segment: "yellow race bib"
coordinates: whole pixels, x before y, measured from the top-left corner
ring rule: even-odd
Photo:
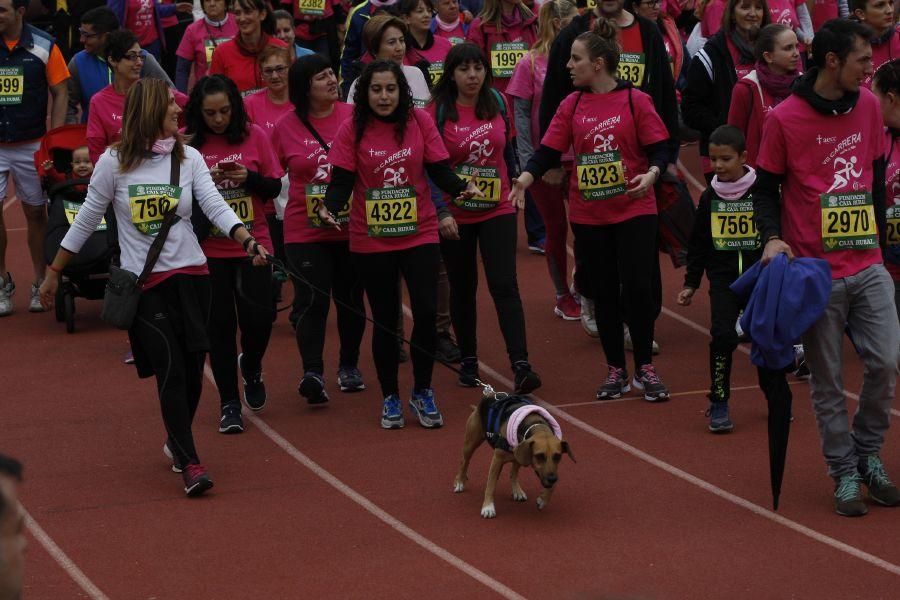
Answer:
[[[630,82],[636,87],[640,87],[644,77],[645,67],[645,54],[625,53],[620,53],[620,58],[617,69],[617,77],[622,80]]]
[[[0,67],[0,105],[16,105],[21,104],[24,88],[24,67],[20,66],[14,67]]]
[[[458,199],[453,200],[455,205],[465,210],[480,211],[495,208],[499,203],[501,195],[501,183],[498,167],[486,166],[480,167],[462,164],[456,167],[455,171],[458,177],[466,181],[474,180],[476,186],[484,194],[484,198]]]
[[[749,198],[736,201],[724,201],[720,199],[714,199],[711,204],[711,230],[714,247],[718,250],[726,251],[757,250],[760,246],[758,235],[753,219],[753,200]]]
[[[623,194],[626,190],[626,181],[620,151],[610,151],[600,153],[578,154],[576,161],[576,174],[578,182],[578,186],[584,200],[600,200]]]
[[[820,195],[823,248],[827,252],[838,250],[864,250],[878,247],[878,237],[871,193],[864,191],[856,192],[824,194]]]
[[[429,64],[428,69],[432,81],[432,85],[437,83],[443,73],[444,68],[444,64],[443,60],[438,62],[434,62]]]
[[[490,49],[490,60],[493,77],[509,78],[513,75],[514,68],[520,59],[525,55],[529,48],[527,43],[523,41],[516,42],[502,42],[493,44]]]
[[[887,243],[890,245],[900,245],[900,206],[894,205],[888,208],[886,212],[887,216]]]
[[[411,186],[387,188],[370,188],[365,191],[366,203],[366,215],[368,234],[373,237],[393,237],[409,235],[416,232],[418,228],[417,205],[415,188]]]
[[[128,192],[132,223],[142,233],[149,235],[156,235],[161,227],[166,212],[177,207],[182,191],[182,187],[166,184],[136,184],[128,186]]]
[[[233,188],[229,189],[219,190],[223,198],[243,224],[246,229],[252,233],[254,217],[254,209],[251,196],[242,188]],[[214,226],[210,230],[210,235],[215,237],[226,238],[228,237],[227,233],[220,230]]]
[[[208,67],[211,63],[212,57],[214,52],[218,45],[230,40],[232,38],[218,38],[214,39],[208,39],[204,41],[205,53],[206,61]]]
[[[78,202],[74,202],[67,200],[63,200],[63,207],[66,218],[70,226],[74,223],[75,218],[83,205]],[[107,228],[107,224],[104,217],[94,231],[105,231]]]
[[[304,15],[315,16],[320,16],[324,14],[326,5],[324,0],[299,0],[298,7],[300,13]]]
[[[307,215],[310,227],[315,228],[322,228],[323,225],[317,214],[318,208],[324,203],[324,199],[327,192],[328,184],[322,183],[314,183],[305,185],[305,190],[307,211]],[[351,202],[347,202],[344,209],[335,216],[335,220],[339,225],[348,224],[351,206]]]

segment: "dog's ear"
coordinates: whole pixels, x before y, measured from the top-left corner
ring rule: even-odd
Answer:
[[[517,446],[514,451],[514,456],[517,463],[521,466],[531,466],[532,460],[533,444],[535,440],[530,439]]]
[[[573,462],[577,462],[575,459],[573,454],[567,441],[562,441],[561,443],[561,447],[562,451],[568,455]]]

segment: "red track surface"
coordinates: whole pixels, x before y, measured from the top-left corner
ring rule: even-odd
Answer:
[[[24,224],[18,205],[5,212],[10,234],[8,258],[18,285],[16,314],[0,321],[0,374],[2,378],[0,449],[24,460],[27,474],[20,496],[27,511],[72,563],[66,568],[48,552],[46,540],[31,540],[24,598],[451,598],[512,597],[539,598],[896,598],[900,572],[900,509],[873,507],[866,518],[852,520],[835,516],[805,382],[795,385],[795,415],[780,513],[770,513],[765,406],[746,354],[736,354],[733,385],[732,407],[735,433],[716,437],[706,432],[707,336],[696,328],[709,325],[705,288],[688,310],[673,305],[683,276],[664,261],[665,311],[657,323],[658,370],[676,397],[666,404],[652,405],[634,397],[608,404],[591,401],[605,369],[599,343],[552,315],[552,293],[544,261],[520,249],[519,275],[528,326],[531,360],[545,381],[538,396],[554,406],[579,463],[563,462],[559,487],[548,510],[539,513],[533,503],[540,485],[529,473],[522,476],[529,502],[513,503],[505,476],[498,487],[497,518],[489,521],[478,516],[490,452],[482,446],[473,462],[467,491],[451,494],[466,418],[479,393],[458,387],[450,371],[435,367],[435,386],[447,426],[428,432],[409,420],[402,431],[382,431],[378,425],[380,399],[366,335],[361,366],[370,389],[354,396],[334,392],[328,408],[310,410],[295,393],[300,370],[298,353],[284,314],[280,316],[264,366],[270,402],[241,436],[217,434],[218,401],[214,386],[207,384],[195,424],[195,437],[217,486],[204,499],[188,500],[160,451],[164,437],[153,380],[140,380],[121,361],[127,338],[99,322],[99,303],[78,300],[76,334],[67,336],[51,314],[27,314],[28,272]],[[480,293],[480,360],[505,378],[510,372],[486,286]],[[896,428],[890,432],[883,455],[889,472],[900,478]],[[858,392],[862,370],[848,350],[845,388]],[[330,389],[334,389],[335,347],[329,343],[326,356]],[[409,365],[401,367],[402,389],[409,387]],[[670,316],[672,312],[696,323],[693,327]]]

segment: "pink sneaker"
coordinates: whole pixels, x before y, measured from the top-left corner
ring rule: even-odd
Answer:
[[[194,497],[202,495],[204,492],[213,487],[213,483],[209,477],[208,473],[205,467],[198,463],[192,463],[185,466],[182,475],[185,486],[184,488],[185,492],[188,497]]]
[[[571,321],[581,320],[581,307],[579,304],[571,294],[564,294],[558,298],[554,310],[554,314],[564,320]]]

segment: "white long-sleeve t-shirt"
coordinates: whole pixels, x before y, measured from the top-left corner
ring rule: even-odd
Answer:
[[[115,149],[107,149],[99,158],[89,185],[85,201],[69,230],[61,242],[61,247],[69,252],[77,253],[102,219],[111,202],[114,209],[121,252],[120,261],[122,268],[137,274],[141,273],[155,235],[144,233],[134,223],[133,212],[139,216],[148,196],[153,197],[161,187],[170,185],[171,155],[153,155],[131,171],[122,174]],[[243,224],[222,197],[212,180],[208,169],[200,153],[192,147],[185,146],[185,157],[181,164],[180,181],[181,192],[176,211],[181,219],[172,226],[153,271],[157,273],[206,264],[206,258],[193,231],[191,217],[193,198],[197,198],[200,207],[214,225],[224,232],[231,232],[234,227]],[[141,227],[153,229],[153,225],[144,222]]]

